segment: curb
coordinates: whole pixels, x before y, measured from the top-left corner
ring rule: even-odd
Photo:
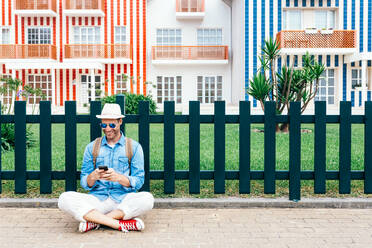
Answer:
[[[372,198],[346,198],[342,199],[334,198],[306,198],[297,202],[289,200],[285,198],[240,198],[230,197],[228,198],[210,198],[206,199],[190,198],[159,198],[155,199],[154,208],[161,209],[190,208],[344,208],[365,209],[372,208]],[[5,198],[0,198],[0,208],[58,208],[58,199],[54,198],[53,199],[37,198],[27,199]]]

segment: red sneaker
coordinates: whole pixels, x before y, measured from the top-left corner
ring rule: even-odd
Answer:
[[[98,229],[100,226],[101,225],[91,222],[80,222],[79,229],[80,232],[86,232],[94,229]]]
[[[124,232],[133,231],[140,231],[144,229],[145,227],[144,223],[141,219],[137,218],[133,218],[135,219],[127,220],[119,220],[119,226],[120,224],[119,230],[120,230]]]

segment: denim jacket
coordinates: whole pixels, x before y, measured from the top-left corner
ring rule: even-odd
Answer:
[[[110,168],[113,168],[116,172],[127,176],[130,182],[130,187],[123,187],[120,183],[103,180],[97,180],[93,186],[89,187],[87,183],[87,178],[89,174],[93,172],[94,168],[93,163],[93,147],[94,141],[88,144],[85,149],[80,179],[81,186],[102,201],[107,199],[108,197],[112,198],[115,202],[120,203],[126,194],[140,189],[144,182],[144,160],[142,147],[139,143],[133,140],[132,143],[132,152],[133,154],[131,162],[131,174],[129,177],[129,170],[128,157],[126,156],[125,143],[125,138],[122,132],[121,137],[113,148],[109,146],[105,136],[102,138],[100,150],[96,160],[96,168],[101,165],[106,165]]]

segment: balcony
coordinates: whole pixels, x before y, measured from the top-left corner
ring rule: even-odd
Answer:
[[[307,51],[312,54],[321,54],[325,53],[330,54],[345,54],[354,53],[356,50],[356,30],[325,30],[328,32],[318,31],[309,33],[305,31],[282,31],[277,34],[276,38],[280,42],[281,54],[301,54]]]
[[[65,3],[65,8],[64,13],[69,16],[99,16],[103,17],[104,15],[104,0],[66,0]]]
[[[56,0],[16,0],[15,13],[16,14],[23,16],[31,16],[35,17],[40,16],[51,16],[49,17],[57,16]]]
[[[73,44],[71,45],[65,45],[65,59],[93,59],[97,61],[101,60],[101,61],[106,63],[110,60],[114,61],[114,59],[117,64],[118,62],[125,63],[131,63],[131,56],[130,49],[129,45],[125,44]]]
[[[152,46],[152,63],[155,64],[228,64],[228,46]]]
[[[205,0],[175,0],[176,2],[176,18],[179,19],[203,19],[205,15]]]
[[[0,45],[0,59],[33,59],[31,60],[40,59],[49,59],[56,60],[56,46],[48,44],[42,44],[22,45],[8,44],[4,45]]]

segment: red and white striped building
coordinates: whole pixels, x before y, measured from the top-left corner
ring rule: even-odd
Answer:
[[[147,61],[146,54],[146,16],[147,0],[0,0],[0,76],[17,78],[35,88],[41,88],[55,108],[64,105],[65,100],[76,100],[79,107],[83,107],[91,100],[107,95],[128,91],[139,94],[146,94],[147,90],[145,82],[147,81],[146,68]],[[127,74],[130,79],[126,84],[123,80],[122,74]],[[30,98],[29,103],[37,103],[40,99]],[[3,99],[3,103],[7,104],[7,99]]]

